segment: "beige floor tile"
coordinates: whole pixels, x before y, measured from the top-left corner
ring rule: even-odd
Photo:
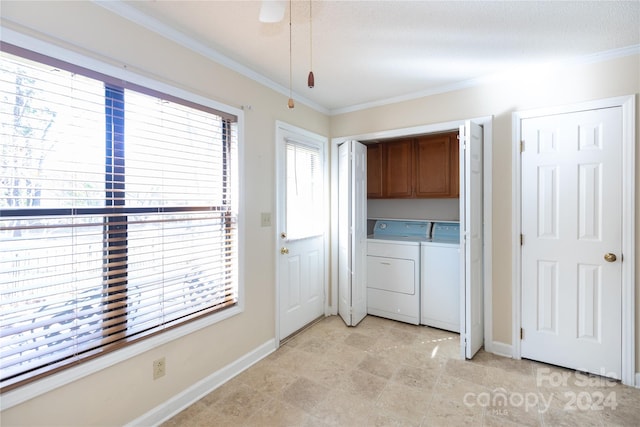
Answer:
[[[280,342],[280,346],[290,348],[296,348],[303,342],[309,339],[309,336],[307,332],[302,332],[286,338]]]
[[[382,318],[375,316],[366,316],[355,328],[358,332],[363,334],[376,336],[380,336],[384,334],[391,326],[391,322],[387,319]]]
[[[517,392],[512,393],[508,392],[503,392],[499,393],[501,396],[506,395],[508,400],[496,399],[496,392],[492,390],[490,404],[485,409],[485,413],[495,417],[527,426],[542,426],[542,416],[536,399],[529,399],[528,396]]]
[[[597,426],[599,427],[603,425],[601,415],[582,411],[572,411],[551,409],[542,413],[543,420],[545,426],[569,427],[573,426],[578,427],[593,427]]]
[[[331,359],[325,358],[315,363],[308,365],[305,370],[301,375],[315,382],[328,388],[340,387],[348,373],[351,369]]]
[[[372,348],[378,339],[378,337],[371,335],[366,335],[359,332],[352,332],[347,336],[345,337],[344,342],[346,344],[362,350],[368,350]]]
[[[489,353],[481,349],[474,357],[471,361],[473,363],[480,364],[487,367],[499,368],[505,371],[533,375],[533,369],[532,362],[525,359],[517,360],[510,358]]]
[[[331,425],[326,423],[320,419],[314,416],[309,414],[307,418],[302,426],[303,427],[330,427]]]
[[[288,354],[287,353],[293,350],[293,347],[285,345],[282,345],[275,351],[270,354],[259,363],[263,363],[265,362],[270,363],[275,362],[284,357]]]
[[[491,389],[501,388],[513,392],[525,393],[528,392],[537,392],[538,390],[536,380],[530,372],[522,372],[515,370],[504,370],[500,368],[487,365],[483,382],[484,385]]]
[[[390,379],[399,368],[399,365],[385,358],[377,356],[367,355],[357,366],[357,368],[363,371],[380,377],[386,379]]]
[[[322,337],[337,340],[341,337],[344,338],[356,329],[345,325],[345,324],[341,317],[337,316],[331,316],[320,321],[304,332],[305,335]]]
[[[255,390],[251,387],[246,385],[241,385],[233,390],[217,401],[205,409],[202,413],[212,414],[213,415],[220,414],[235,422],[240,423],[247,419],[255,412],[260,409],[272,399],[268,396]]]
[[[603,412],[601,415],[604,426],[614,426],[635,427],[640,426],[640,414],[637,409],[627,408],[623,408],[613,411]]]
[[[498,415],[494,415],[485,412],[483,419],[483,427],[524,427],[527,425],[516,422],[510,420]]]
[[[183,425],[190,427],[218,427],[241,426],[244,424],[243,419],[235,416],[231,416],[214,411],[212,412],[203,412],[196,418]]]
[[[614,420],[620,418],[625,419],[625,412],[631,412],[630,416],[637,419],[636,423],[640,426],[640,390],[622,385],[618,382],[597,376],[590,376],[561,368],[551,367],[539,364],[537,366],[545,366],[542,371],[540,385],[537,389],[542,393],[554,396],[550,407],[556,411],[585,412],[595,417],[599,416],[606,423],[608,419]]]
[[[437,358],[446,361],[450,359],[458,360],[461,359],[460,352],[460,346],[459,335],[455,334],[451,334],[443,337],[431,337],[427,339],[423,339],[415,343],[429,349],[429,358]]]
[[[333,346],[324,355],[324,359],[338,364],[347,369],[351,369],[356,367],[368,354],[366,350],[364,350],[345,344]]]
[[[310,366],[313,366],[319,363],[323,360],[323,355],[318,355],[302,351],[296,348],[292,348],[287,351],[287,353],[272,362],[272,366],[277,369],[300,376],[307,372]]]
[[[392,379],[393,381],[430,392],[436,383],[442,372],[442,366],[438,363],[434,363],[430,364],[426,364],[422,367],[418,367],[406,365],[402,365],[395,373]]]
[[[484,409],[482,406],[476,405],[472,406],[460,400],[446,398],[437,394],[432,400],[426,415],[422,423],[425,426],[441,426],[445,427],[454,426],[472,426],[481,425]]]
[[[386,337],[392,340],[401,345],[410,345],[423,338],[424,338],[424,334],[420,334],[423,329],[405,329],[394,327],[383,330],[378,336]]]
[[[434,387],[434,395],[444,399],[453,400],[457,402],[463,402],[467,401],[472,402],[477,402],[481,406],[483,397],[491,393],[490,389],[486,388],[486,387],[461,378],[446,375],[443,373]]]
[[[320,403],[326,396],[329,390],[328,388],[306,378],[299,378],[294,382],[283,390],[281,399],[302,409],[310,413],[312,409]]]
[[[274,367],[269,364],[257,364],[250,368],[241,379],[242,379],[243,383],[250,386],[254,389],[267,395],[280,394],[284,388],[293,383],[298,377],[297,375]]]
[[[408,348],[410,348],[412,344],[408,344],[402,343],[390,336],[380,335],[373,345],[369,349],[365,350],[370,354],[389,358],[394,360],[401,355],[406,352]]]
[[[409,420],[415,422],[421,422],[427,412],[430,401],[432,397],[432,393],[427,393],[419,389],[390,381],[385,387],[377,401],[377,407],[396,418]]]
[[[264,427],[297,427],[303,425],[307,420],[307,415],[302,409],[281,400],[274,399],[253,414],[244,422],[244,426],[249,427],[257,426]]]
[[[596,403],[594,410],[601,413],[602,419],[605,425],[640,426],[640,389],[636,389],[618,384],[614,386],[595,390],[592,394],[592,401]]]
[[[373,414],[369,417],[367,425],[370,427],[417,427],[421,425],[421,422],[409,420],[404,418],[398,418],[397,416],[391,415],[382,411],[378,411]]]
[[[389,358],[403,364],[417,367],[421,367],[427,364],[437,363],[443,365],[449,359],[441,357],[441,345],[438,343],[432,343],[432,341],[418,342],[408,346],[401,346],[396,353]]]
[[[335,345],[332,341],[327,340],[321,337],[313,336],[307,336],[307,339],[303,340],[297,347],[297,349],[306,352],[316,355],[320,355],[324,354]]]
[[[323,422],[329,425],[342,426],[362,426],[366,425],[368,418],[375,408],[375,401],[368,399],[359,397],[340,389],[334,389],[329,392],[326,398],[311,410],[312,415],[313,415]]]
[[[375,402],[386,385],[388,380],[364,371],[358,369],[354,369],[349,372],[344,379],[343,387],[345,391],[354,396],[369,399]]]
[[[427,327],[420,325],[416,325],[398,321],[390,320],[389,325],[391,328],[395,328],[399,330],[403,330],[411,332],[418,333]]]
[[[487,373],[487,368],[483,366],[475,364],[465,360],[460,360],[448,359],[444,369],[444,374],[453,377],[458,378],[481,385],[485,385]]]

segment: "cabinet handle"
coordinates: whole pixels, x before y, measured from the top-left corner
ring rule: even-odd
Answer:
[[[391,265],[391,263],[387,262],[380,262],[380,264],[385,265]]]

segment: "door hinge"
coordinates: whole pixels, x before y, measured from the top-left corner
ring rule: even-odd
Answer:
[[[523,340],[524,338],[524,329],[522,328],[520,328],[520,339]]]
[[[520,151],[521,153],[524,152],[525,146],[525,142],[526,141],[522,140],[520,142]]]
[[[523,234],[520,234],[520,245],[522,246],[524,241],[524,237]]]

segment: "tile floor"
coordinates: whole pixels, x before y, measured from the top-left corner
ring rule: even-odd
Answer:
[[[489,354],[481,350],[472,361],[459,360],[459,335],[423,326],[415,326],[371,316],[366,317],[356,328],[346,328],[339,317],[333,316],[324,319],[298,334],[269,356],[166,422],[165,426],[425,426],[640,426],[640,390],[568,370],[525,360],[518,361]]]

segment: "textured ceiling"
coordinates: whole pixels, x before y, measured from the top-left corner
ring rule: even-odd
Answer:
[[[292,58],[294,98],[327,112],[338,112],[378,103],[446,90],[498,73],[549,62],[574,60],[613,50],[638,52],[640,43],[640,1],[580,1],[576,2],[542,1],[529,2],[523,1],[341,1],[313,0],[312,45],[309,36],[309,1],[292,1]],[[287,94],[289,83],[288,1],[284,20],[277,23],[260,23],[259,18],[261,1],[167,1],[97,2],[113,11],[192,47],[196,46],[245,73]],[[310,45],[316,84],[312,90],[305,86],[310,64]]]

